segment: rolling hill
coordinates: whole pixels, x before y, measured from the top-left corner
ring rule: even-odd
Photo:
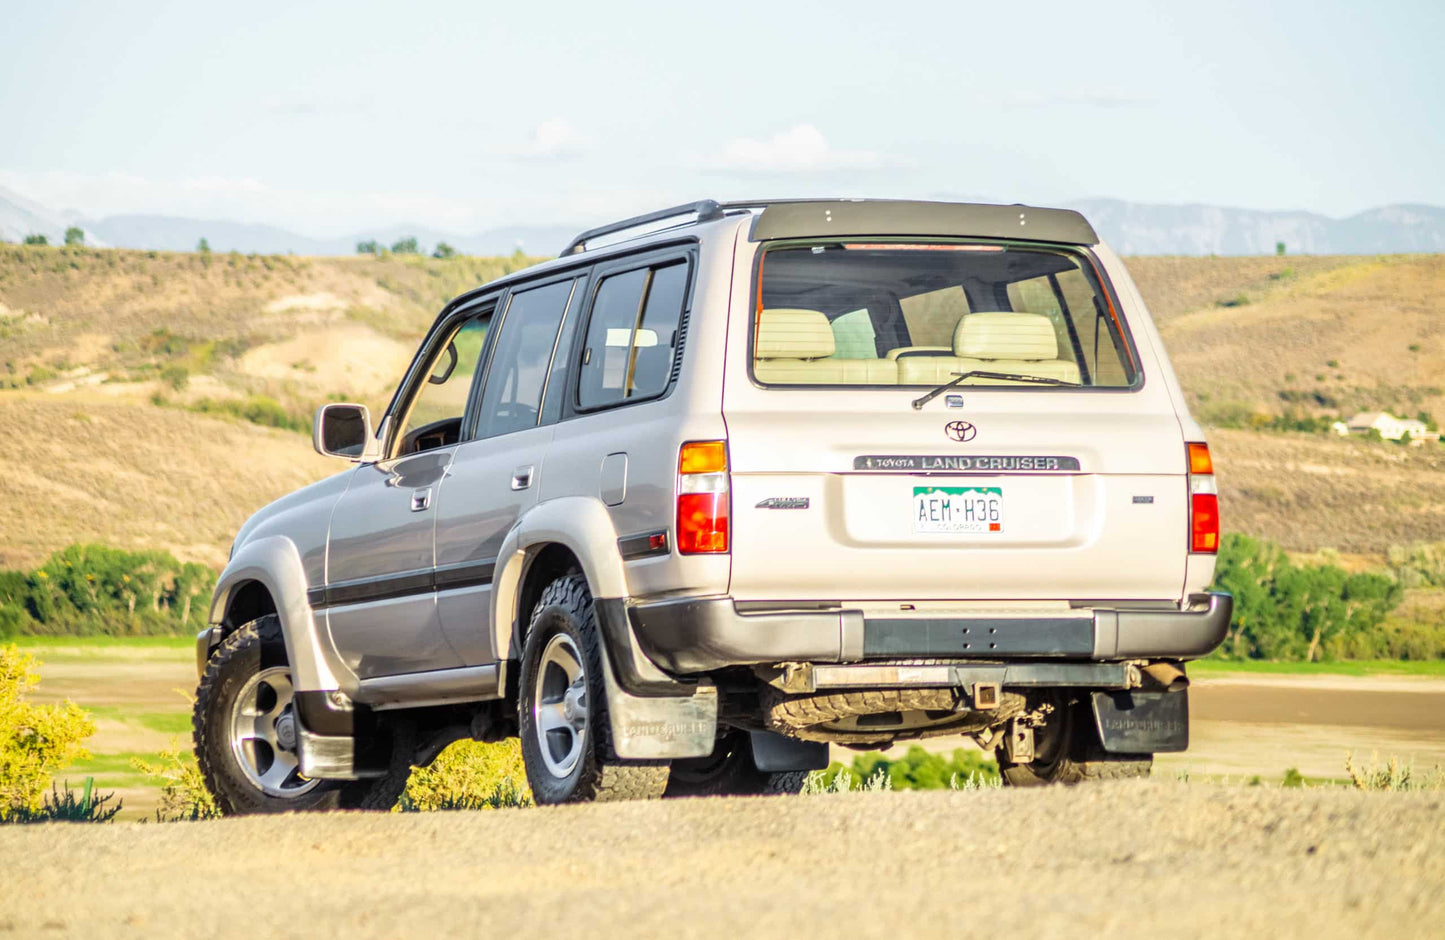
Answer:
[[[185,559],[221,563],[238,524],[263,502],[345,466],[316,456],[302,432],[316,404],[335,394],[381,406],[434,314],[451,297],[525,262],[500,258],[343,257],[311,258],[0,246],[0,423],[11,446],[11,469],[0,478],[0,567],[26,567],[70,542],[97,539],[128,547],[165,547]],[[1409,448],[1327,435],[1256,430],[1251,427],[1285,412],[1330,416],[1373,407],[1445,418],[1445,255],[1349,257],[1131,258],[1127,262],[1150,303],[1196,413],[1227,426],[1214,430],[1227,527],[1272,538],[1299,552],[1328,548],[1378,556],[1392,544],[1445,538],[1445,447]],[[226,414],[249,414],[268,428]]]

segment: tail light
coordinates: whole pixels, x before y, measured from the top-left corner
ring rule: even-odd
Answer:
[[[685,442],[680,449],[677,486],[677,548],[681,554],[726,553],[729,548],[730,485],[725,441]]]
[[[1211,456],[1206,443],[1187,443],[1187,451],[1189,470],[1190,524],[1190,551],[1194,553],[1217,554],[1220,542],[1220,518],[1216,483]]]

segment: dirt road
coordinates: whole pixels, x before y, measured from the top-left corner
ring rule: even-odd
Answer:
[[[281,936],[372,938],[469,936],[666,937],[953,937],[1278,938],[1439,937],[1445,921],[1445,793],[1367,794],[1350,791],[1284,790],[1166,782],[1141,782],[1041,791],[901,792],[762,799],[715,799],[470,813],[245,818],[195,824],[0,828],[0,936],[247,938]]]

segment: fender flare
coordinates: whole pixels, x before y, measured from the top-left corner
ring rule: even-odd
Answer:
[[[562,544],[578,558],[595,598],[626,598],[629,594],[627,578],[610,513],[600,500],[587,497],[564,497],[537,504],[521,516],[504,541],[498,558],[490,611],[493,628],[493,654],[498,661],[519,658],[520,650],[514,649],[519,587],[533,547],[542,544]]]
[[[249,541],[239,547],[219,577],[210,610],[209,621],[218,626],[225,618],[233,591],[241,584],[254,581],[265,587],[275,604],[296,689],[300,691],[327,691],[340,689],[329,638],[320,636],[314,612],[307,598],[307,581],[299,552],[291,540],[282,536],[272,536]]]

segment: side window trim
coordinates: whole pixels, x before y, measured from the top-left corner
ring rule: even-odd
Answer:
[[[585,305],[573,334],[574,341],[570,349],[564,408],[561,420],[660,399],[669,396],[677,382],[672,376],[678,374],[679,358],[684,354],[697,277],[698,246],[695,241],[682,247],[672,246],[600,262],[590,270],[586,287]],[[578,398],[581,385],[582,357],[598,293],[602,284],[609,277],[644,269],[648,269],[647,284],[639,304],[638,323],[647,303],[654,269],[681,262],[687,266],[686,282],[679,317],[673,364],[667,384],[661,392],[641,398],[626,399],[583,407]],[[629,361],[629,372],[636,363]]]
[[[542,389],[543,399],[539,408],[539,421],[534,427],[546,426],[545,414],[547,387],[551,380],[554,360],[557,353],[561,334],[567,330],[567,317],[571,312],[579,282],[586,284],[588,269],[570,268],[568,270],[533,280],[512,284],[497,298],[480,367],[467,403],[467,412],[462,425],[461,442],[475,441],[481,425],[481,408],[486,385],[492,370],[495,348],[505,324],[514,296],[525,292],[572,280],[573,285],[553,347]]]

